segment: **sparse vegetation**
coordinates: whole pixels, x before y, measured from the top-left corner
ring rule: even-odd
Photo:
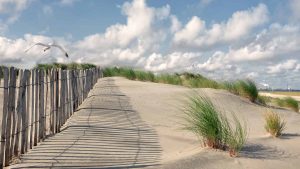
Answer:
[[[282,107],[286,107],[291,109],[296,112],[300,111],[299,110],[299,105],[298,101],[290,97],[286,97],[288,98],[279,99],[281,98],[276,98],[275,101],[274,101],[277,106]]]
[[[217,110],[209,98],[202,96],[196,95],[189,98],[189,101],[184,109],[185,115],[186,124],[184,129],[188,130],[192,132],[198,136],[203,142],[205,146],[212,148],[221,149],[229,149],[230,155],[233,156],[237,156],[239,152],[245,143],[247,135],[246,126],[243,126],[235,116],[234,117],[233,125],[230,124],[226,116],[225,116]]]
[[[292,109],[293,111],[298,112],[299,110],[299,105],[298,101],[290,97],[288,97],[284,99],[285,103],[285,106]]]
[[[55,63],[51,64],[39,64],[34,67],[37,69],[49,70],[55,68],[59,68],[63,70],[75,70],[80,69],[84,70],[86,69],[95,68],[96,66],[96,65],[85,63],[80,64],[76,63],[65,64],[61,63]]]
[[[182,80],[179,75],[163,74],[159,74],[161,75],[157,75],[155,78],[155,82],[162,83],[177,85],[182,85]]]
[[[238,81],[220,83],[214,80],[205,77],[199,74],[187,73],[189,72],[170,74],[166,73],[155,75],[152,72],[139,70],[135,70],[131,68],[120,68],[116,67],[110,68],[109,67],[104,69],[104,76],[107,77],[116,76],[120,76],[125,77],[131,80],[149,81],[153,82],[169,84],[178,85],[182,85],[187,87],[196,88],[205,88],[224,89],[234,94],[249,98],[250,101],[255,102],[258,96],[258,90],[254,82],[250,80],[236,80]]]
[[[250,80],[240,80],[236,82],[237,87],[239,95],[243,96],[249,99],[251,102],[255,102],[258,96],[258,90],[254,82]]]
[[[236,157],[246,142],[247,138],[247,128],[246,124],[242,125],[241,123],[235,115],[233,115],[234,127],[229,127],[228,130],[229,131],[228,134],[227,144],[229,149],[229,153],[231,157]]]
[[[273,100],[271,99],[273,98],[266,96],[258,95],[257,100],[258,103],[262,105],[266,105]]]
[[[277,137],[280,136],[285,128],[286,124],[284,120],[279,116],[279,114],[274,112],[270,110],[268,110],[265,114],[265,127],[266,131],[272,135],[273,137]]]
[[[232,93],[238,95],[239,94],[237,84],[236,82],[228,81],[227,81],[222,84],[223,88],[223,89],[227,90]]]

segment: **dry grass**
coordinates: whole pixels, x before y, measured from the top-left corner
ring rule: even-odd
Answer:
[[[282,95],[289,96],[300,96],[300,92],[269,92],[272,94]]]
[[[286,124],[285,122],[278,113],[274,112],[270,110],[268,110],[265,114],[265,128],[268,133],[270,133],[273,137],[277,137],[281,135],[282,135],[282,133],[285,128]]]

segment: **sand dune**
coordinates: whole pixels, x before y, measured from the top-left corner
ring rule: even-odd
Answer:
[[[273,168],[298,168],[300,165],[300,150],[299,146],[300,140],[300,114],[291,111],[279,109],[273,109],[283,116],[287,123],[287,127],[283,136],[276,139],[272,138],[265,132],[263,114],[267,109],[252,103],[245,99],[223,90],[205,89],[201,89],[193,90],[185,87],[144,82],[131,81],[121,78],[115,78],[117,84],[122,92],[130,98],[130,102],[135,110],[140,113],[141,118],[157,130],[161,146],[163,150],[162,155],[162,168],[240,168]],[[181,108],[182,108],[186,94],[191,93],[195,91],[204,93],[212,99],[219,109],[229,116],[233,112],[240,118],[247,122],[249,130],[248,142],[238,158],[230,158],[227,152],[213,150],[202,148],[196,137],[192,134],[182,130],[181,129],[183,121]]]

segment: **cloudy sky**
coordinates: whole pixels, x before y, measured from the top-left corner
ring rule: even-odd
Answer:
[[[0,0],[0,65],[12,65],[24,68],[31,68],[37,63],[62,62],[88,62],[104,66],[129,66],[157,72],[170,72],[189,71],[202,74],[214,79],[221,80],[240,78],[252,78],[258,83],[266,83],[275,88],[286,88],[287,86],[300,89],[300,0],[186,0],[182,1],[168,0],[72,0]],[[40,47],[34,47],[27,54],[23,51],[37,42],[50,43],[55,42],[61,44],[68,51],[70,58],[66,59],[59,50],[52,50],[44,52]]]

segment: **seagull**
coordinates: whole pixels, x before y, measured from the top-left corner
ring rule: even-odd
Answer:
[[[68,54],[63,48],[63,47],[54,43],[50,44],[39,43],[35,43],[35,44],[31,46],[31,47],[24,51],[27,52],[32,48],[35,46],[42,46],[47,48],[44,48],[44,52],[48,50],[52,47],[56,47],[60,49],[65,55],[68,59],[69,55]]]

